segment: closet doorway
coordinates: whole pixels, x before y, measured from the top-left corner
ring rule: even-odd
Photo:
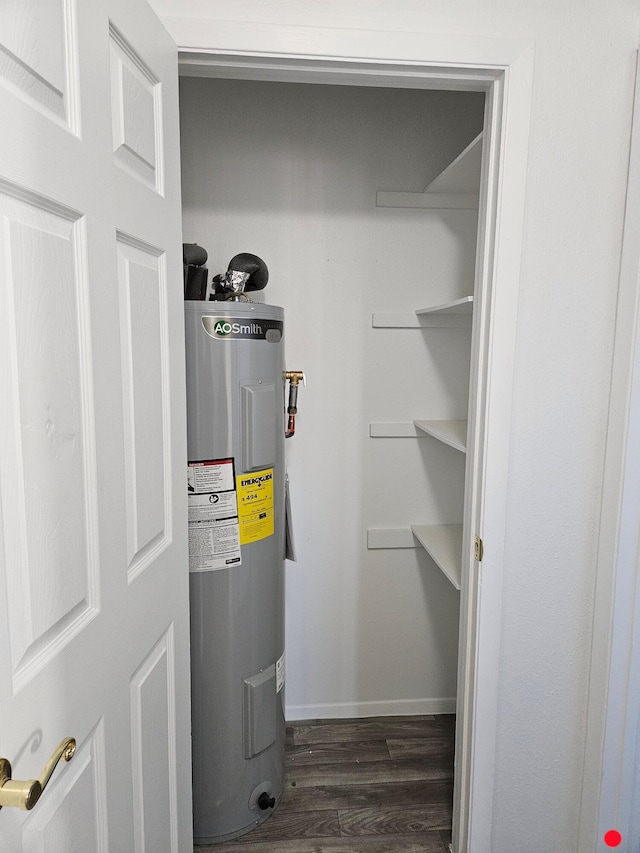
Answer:
[[[342,601],[369,595],[346,568],[367,560],[366,571],[384,573],[383,553],[405,561],[409,550],[420,555],[418,577],[430,576],[424,599],[433,601],[439,590],[446,599],[444,614],[459,613],[459,631],[442,642],[454,648],[457,727],[452,849],[468,849],[469,839],[486,837],[490,825],[493,748],[495,736],[501,590],[510,407],[510,369],[515,329],[518,254],[526,145],[526,111],[506,97],[504,71],[337,61],[183,53],[182,58],[183,241],[203,244],[216,266],[241,250],[269,256],[262,246],[273,246],[272,283],[264,300],[284,305],[288,315],[309,318],[318,340],[310,342],[299,322],[287,327],[288,349],[295,340],[295,360],[306,352],[317,365],[321,346],[328,360],[323,370],[310,371],[310,387],[300,402],[310,433],[320,440],[339,422],[343,441],[333,443],[322,481],[307,477],[298,446],[289,458],[294,488],[308,496],[295,523],[303,538],[314,524],[313,500],[328,502],[362,476],[364,498],[348,516],[328,509],[321,536],[334,550],[332,585],[344,583]],[[371,210],[365,218],[355,202],[345,211],[345,188],[353,176],[353,163],[374,162],[378,152],[357,156],[348,170],[319,156],[317,170],[298,158],[305,145],[312,160],[319,135],[332,136],[341,120],[353,123],[350,157],[363,145],[355,130],[390,135],[378,117],[388,115],[392,132],[404,135],[397,105],[420,122],[420,96],[437,112],[459,100],[474,117],[450,132],[449,151],[462,139],[462,148],[437,166],[438,155],[426,159],[424,184],[414,183],[416,163],[399,162],[401,172],[383,165],[379,183],[369,169]],[[362,672],[338,656],[342,633],[357,655],[358,637],[347,609],[339,609],[325,629],[336,637],[335,668],[355,685],[354,707],[377,671]],[[293,568],[288,576],[289,635],[314,619],[300,570]],[[288,646],[289,679],[302,685],[305,655]],[[320,717],[323,703],[339,716],[340,697],[317,695],[308,705],[309,714]],[[435,608],[424,633],[434,635],[452,622]],[[331,535],[337,523],[353,527],[361,545]],[[377,256],[363,258],[364,234],[374,227]],[[521,133],[510,150],[504,143],[508,120]],[[420,351],[425,353],[432,384],[421,382]],[[386,502],[391,521],[385,524],[371,507]],[[285,162],[301,167],[297,180],[276,167]],[[446,260],[446,244],[458,245],[458,260]],[[331,683],[327,662],[316,659],[319,673]],[[352,240],[339,218],[348,217],[358,239]],[[202,145],[203,169],[188,159]],[[376,595],[367,602],[375,611],[388,595]],[[210,207],[203,208],[202,188],[212,189]],[[355,347],[365,358],[344,358]],[[428,263],[428,243],[439,261]],[[216,101],[209,113],[204,106],[209,95]],[[216,151],[224,158],[216,177]],[[393,618],[398,633],[404,630],[402,619]],[[372,616],[368,606],[357,621]],[[305,250],[315,261],[305,265]],[[306,180],[306,201],[299,194]],[[393,710],[392,690],[385,695]],[[208,224],[197,234],[199,220]]]

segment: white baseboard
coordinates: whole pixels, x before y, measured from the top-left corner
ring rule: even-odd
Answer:
[[[416,699],[377,701],[345,703],[327,703],[312,705],[287,705],[285,709],[286,720],[332,719],[356,718],[384,716],[451,714],[456,712],[456,698],[437,698],[435,699]]]

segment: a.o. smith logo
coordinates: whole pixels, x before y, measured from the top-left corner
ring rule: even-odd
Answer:
[[[260,339],[272,342],[277,342],[281,340],[282,336],[283,322],[274,320],[248,321],[242,318],[203,316],[202,320],[203,328],[210,337],[221,339]]]
[[[231,334],[247,336],[262,335],[263,331],[261,326],[256,323],[243,324],[236,322],[231,323],[228,321],[218,320],[214,326],[213,332],[218,337],[226,337]]]

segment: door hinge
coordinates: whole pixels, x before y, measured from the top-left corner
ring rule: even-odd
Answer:
[[[483,558],[484,548],[483,541],[480,537],[476,535],[474,541],[474,557],[476,561],[480,562]]]

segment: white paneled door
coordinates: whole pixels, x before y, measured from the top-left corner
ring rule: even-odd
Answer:
[[[191,851],[191,809],[184,401],[176,48],[147,5],[134,0],[4,0],[0,4],[0,547],[0,755],[11,762],[14,780],[36,779],[62,737],[75,736],[78,745],[72,761],[60,763],[36,806],[29,812],[6,806],[0,810],[1,853],[170,853]]]

